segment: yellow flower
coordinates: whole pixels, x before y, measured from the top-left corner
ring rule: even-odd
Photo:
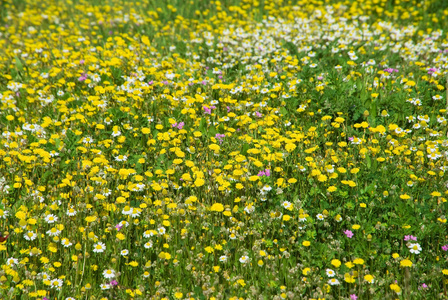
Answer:
[[[411,267],[413,265],[412,261],[408,260],[409,259],[405,259],[401,261],[400,264],[401,267]]]
[[[308,247],[310,246],[310,242],[308,241],[303,241],[302,244],[303,246]]]
[[[318,176],[318,180],[319,182],[323,182],[327,181],[328,177],[325,175],[322,174]]]
[[[214,203],[210,209],[212,211],[220,212],[224,211],[224,206],[220,203],[215,203],[215,205]]]
[[[219,152],[220,148],[220,146],[216,144],[211,144],[210,146],[209,144],[209,149],[215,152]]]
[[[289,143],[285,145],[285,150],[289,152],[292,152],[296,147],[296,145],[291,143]]]
[[[367,281],[369,283],[374,283],[374,276],[370,275],[372,274],[368,274],[364,276],[365,281]]]
[[[350,170],[350,173],[355,174],[357,174],[359,172],[359,168],[354,168]]]
[[[302,274],[306,276],[311,270],[311,269],[307,267],[308,268],[304,268],[302,271]]]
[[[327,188],[328,193],[329,192],[333,192],[337,190],[337,187],[333,186],[331,186]]]
[[[397,284],[390,284],[390,289],[396,292],[397,293],[398,293],[402,290],[401,289]]]
[[[195,186],[198,187],[203,186],[205,184],[205,180],[201,178],[197,178],[194,183]]]
[[[339,268],[341,264],[341,261],[338,259],[333,259],[331,262],[331,263],[334,267]]]
[[[448,269],[443,269],[442,272],[444,275],[448,275]]]
[[[259,180],[260,177],[256,175],[251,176],[249,177],[249,181],[253,181],[252,182]]]
[[[354,267],[354,264],[353,263],[349,261],[350,262],[346,262],[345,265],[347,267],[350,269]]]
[[[356,258],[353,262],[355,264],[361,265],[364,264],[364,260],[360,258]]]
[[[239,283],[243,288],[246,284],[245,281],[243,279],[239,279],[238,281],[237,279],[237,283]]]
[[[348,283],[354,283],[355,281],[355,276],[350,275],[349,273],[345,273],[344,276],[344,281]]]
[[[183,297],[183,293],[178,292],[177,291],[174,295],[176,299],[181,299]]]

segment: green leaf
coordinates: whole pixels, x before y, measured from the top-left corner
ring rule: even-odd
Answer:
[[[248,145],[250,144],[244,143],[241,148],[241,153],[242,155],[246,155],[248,150],[249,150],[250,146]]]
[[[20,59],[16,56],[15,59],[15,66],[18,71],[24,70],[23,69],[23,64]]]
[[[369,155],[366,155],[366,161],[368,170],[369,169],[371,169],[372,163],[371,165],[371,160]]]

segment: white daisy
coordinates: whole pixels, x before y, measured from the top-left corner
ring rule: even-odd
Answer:
[[[49,236],[57,236],[59,235],[61,231],[59,230],[55,227],[52,228],[46,232]]]
[[[339,285],[340,283],[337,279],[333,278],[329,280],[328,283],[328,284],[333,285]]]
[[[65,247],[70,247],[72,244],[69,239],[65,238],[64,237],[61,241],[61,244]]]
[[[18,259],[11,257],[12,258],[8,258],[6,261],[7,265],[9,266],[13,266],[17,264],[18,264]]]
[[[24,234],[24,238],[29,241],[32,241],[36,239],[37,238],[37,234],[31,231],[28,231],[28,232]]]
[[[422,249],[420,245],[421,244],[416,243],[412,243],[407,247],[409,248],[411,253],[418,254],[422,251]]]
[[[115,271],[112,269],[108,269],[104,270],[102,274],[103,274],[104,278],[109,279],[114,278],[116,275]]]
[[[93,252],[97,253],[101,253],[105,251],[106,247],[105,243],[99,242],[98,243],[94,245],[94,247]]]
[[[63,282],[63,280],[61,279],[53,279],[51,282],[51,287],[59,289],[61,286],[62,288]]]
[[[58,221],[58,217],[52,214],[50,214],[45,217],[45,221],[49,224],[53,223]]]
[[[71,208],[67,210],[67,215],[70,216],[75,216],[77,213],[77,211],[72,208]]]
[[[249,261],[249,257],[247,256],[244,256],[240,257],[239,261],[243,264],[245,264]]]
[[[335,276],[335,272],[334,271],[330,269],[326,269],[326,273],[328,277],[334,277]]]

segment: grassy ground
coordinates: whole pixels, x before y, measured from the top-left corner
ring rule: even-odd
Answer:
[[[442,28],[448,28],[448,5],[443,1],[256,1],[252,0],[206,1],[3,1],[0,8],[0,157],[0,296],[10,299],[447,299],[448,267],[447,205],[448,186],[447,95],[448,38]]]

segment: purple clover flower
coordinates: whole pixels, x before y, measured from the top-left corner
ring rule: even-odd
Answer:
[[[404,237],[404,241],[410,241],[408,240],[417,241],[417,237],[411,235],[407,235]]]
[[[79,79],[77,80],[81,82],[87,79],[87,74],[84,73],[80,76],[82,77],[77,78]]]
[[[178,122],[180,123],[175,123],[170,126],[180,129],[178,130],[182,129],[185,124],[184,122]]]
[[[205,106],[203,106],[203,108],[206,114],[211,114],[211,108],[209,108]]]
[[[271,175],[270,170],[271,169],[266,169],[261,171],[256,175],[260,177],[264,176],[269,177]]]
[[[353,232],[349,230],[345,230],[344,233],[348,238],[352,238],[354,236]]]
[[[387,69],[382,70],[390,74],[394,73],[392,72],[397,72],[398,74],[399,70],[397,69],[389,68],[385,68]]]
[[[215,137],[219,142],[221,145],[223,141],[223,139],[225,136],[225,134],[221,134],[217,133],[215,136]]]
[[[115,280],[112,280],[109,284],[112,286],[117,286],[118,284],[119,283]]]

